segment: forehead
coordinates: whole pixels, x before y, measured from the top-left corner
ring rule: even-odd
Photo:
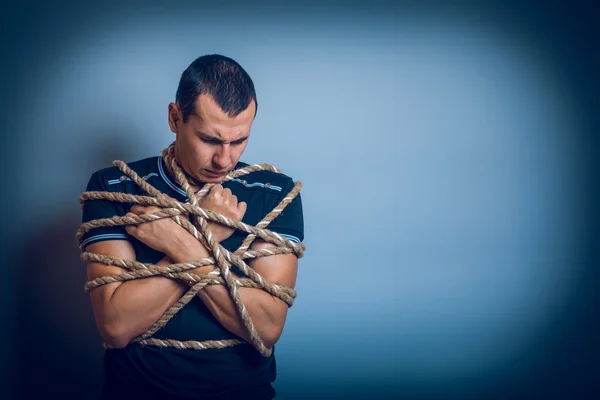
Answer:
[[[204,129],[208,129],[216,131],[222,130],[226,132],[231,131],[239,132],[240,131],[249,131],[251,125],[253,121],[255,112],[255,103],[251,102],[247,108],[234,117],[227,115],[210,95],[202,94],[197,99],[195,107],[195,113],[194,117],[196,124]]]

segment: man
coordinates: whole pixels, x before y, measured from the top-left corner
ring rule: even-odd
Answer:
[[[226,348],[201,350],[142,345],[131,341],[145,332],[189,289],[189,282],[162,276],[106,284],[89,291],[98,330],[108,347],[105,353],[102,399],[128,398],[201,399],[272,399],[275,394],[272,384],[277,376],[274,352],[265,357],[248,343]],[[256,94],[252,80],[240,65],[232,59],[217,54],[197,58],[182,74],[174,103],[168,106],[168,123],[175,136],[173,147],[175,161],[188,178],[192,192],[200,191],[204,184],[211,184],[210,191],[197,203],[200,207],[253,226],[263,219],[293,189],[294,181],[283,174],[267,171],[254,172],[237,179],[224,179],[230,172],[249,165],[239,161],[248,143],[257,108]],[[172,219],[164,218],[135,225],[99,227],[87,232],[81,240],[81,249],[87,252],[160,265],[197,261],[212,255],[206,247]],[[207,285],[151,337],[158,339],[184,341],[217,341],[240,338],[249,343],[251,338],[225,285]],[[282,334],[288,307],[283,301],[260,289],[241,287],[237,291],[265,347],[272,349]],[[184,203],[191,199],[178,182],[173,166],[162,155],[132,162],[127,165],[147,182],[171,199]],[[268,282],[292,288],[296,281],[298,259],[295,254],[280,254],[245,261]],[[83,206],[83,222],[116,216],[137,216],[157,212],[159,208],[97,199],[86,201]],[[85,190],[140,195],[149,195],[114,166],[94,172]],[[268,226],[269,230],[299,244],[303,239],[303,219],[301,199],[299,195]],[[210,221],[210,231],[215,241],[230,251],[235,251],[246,237],[247,233]],[[88,262],[89,281],[103,276],[121,274],[128,270],[118,266],[97,262]],[[272,244],[256,239],[250,250],[273,248]],[[190,271],[202,277],[215,268],[211,264]]]

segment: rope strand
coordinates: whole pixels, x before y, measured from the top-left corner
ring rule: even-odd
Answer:
[[[161,276],[185,281],[190,287],[174,305],[170,308],[145,332],[131,341],[143,345],[199,350],[232,347],[246,342],[241,340],[183,341],[155,339],[151,336],[162,327],[207,285],[225,285],[249,334],[251,345],[265,357],[271,356],[272,350],[264,345],[240,296],[238,288],[243,287],[261,289],[285,302],[288,307],[292,306],[297,293],[291,288],[270,283],[248,265],[245,260],[280,254],[295,254],[299,259],[304,255],[305,245],[292,241],[265,228],[291,203],[301,190],[302,182],[294,182],[294,187],[255,227],[202,208],[198,205],[200,200],[207,195],[214,184],[206,184],[195,194],[190,185],[203,185],[186,174],[176,161],[174,154],[174,142],[162,152],[165,163],[170,166],[177,182],[187,194],[190,204],[167,199],[161,192],[143,179],[123,161],[118,160],[112,163],[150,196],[97,191],[85,191],[79,198],[81,208],[89,200],[105,200],[159,207],[159,212],[135,216],[116,216],[94,220],[81,224],[76,234],[76,242],[82,251],[81,259],[119,267],[129,270],[125,273],[105,276],[87,282],[83,288],[87,292],[109,283],[126,281],[154,276]],[[83,251],[82,244],[84,235],[95,228],[128,225],[154,221],[170,217],[204,245],[209,252],[210,257],[195,261],[158,266],[158,265],[122,259],[116,257]],[[230,252],[213,239],[208,221],[217,223],[249,233],[236,252]],[[256,164],[233,171],[224,178],[225,182],[256,171],[282,172],[269,164]],[[275,248],[256,250],[248,250],[257,237],[273,244]],[[204,275],[195,274],[187,271],[207,265],[214,265],[215,269]],[[233,264],[247,277],[235,277],[230,270]],[[193,218],[179,218],[186,212]],[[105,342],[104,347],[111,347]]]

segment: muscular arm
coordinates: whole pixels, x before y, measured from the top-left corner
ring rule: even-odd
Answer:
[[[157,276],[123,282],[110,283],[96,288],[90,292],[90,296],[96,323],[102,337],[112,348],[123,348],[134,338],[145,332],[159,319],[161,315],[179,299],[186,289],[184,283],[165,277]],[[87,246],[87,251],[132,260],[136,260],[136,254],[131,244],[125,240],[95,242]],[[122,268],[89,261],[87,268],[89,281],[103,276],[123,273],[128,271]],[[165,265],[172,261],[166,256],[156,265]]]
[[[187,231],[169,219],[160,219],[152,222],[126,226],[127,232],[154,249],[162,252],[176,263],[196,261],[210,256],[208,250]],[[244,304],[263,343],[270,348],[277,342],[283,330],[288,308],[287,304],[281,300],[260,289],[246,288],[239,288],[240,297]],[[250,341],[250,338],[226,287],[219,285],[204,287],[198,295],[219,322],[227,329],[245,340]],[[297,259],[295,255],[285,254],[254,259],[249,262],[251,267],[269,282],[294,288],[297,272]],[[246,210],[246,204],[242,202],[238,203],[236,196],[232,195],[230,189],[223,189],[221,185],[214,185],[209,193],[199,202],[200,206],[235,220],[241,220]],[[232,235],[234,229],[212,222],[208,222],[215,242],[221,242]],[[149,213],[159,210],[155,207],[147,207],[135,206],[131,208],[131,215]],[[253,249],[273,247],[272,245],[258,239],[252,246]],[[205,274],[212,270],[213,265],[194,269],[190,273]]]
[[[260,289],[241,287],[238,292],[245,306],[261,339],[267,348],[271,348],[279,339],[282,333],[288,310],[288,305],[281,300]],[[226,287],[222,285],[209,285],[202,289],[198,294],[207,307],[219,322],[227,329],[245,340],[250,342],[250,337]],[[287,286],[293,288],[296,282],[297,272],[297,257],[292,254],[285,254],[258,258],[249,261],[249,265],[265,279],[271,283]],[[209,256],[208,250],[197,241],[178,251],[168,252],[175,262],[187,262],[200,259]],[[256,240],[250,248],[254,249],[269,248],[274,246],[261,240]],[[199,268],[192,271],[196,273],[207,273],[213,266]]]

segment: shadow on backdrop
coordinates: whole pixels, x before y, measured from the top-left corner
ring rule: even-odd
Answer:
[[[410,345],[389,346],[372,352],[368,347],[378,340],[352,330],[352,324],[331,323],[329,315],[319,311],[327,306],[319,303],[302,323],[317,325],[316,317],[320,317],[318,338],[328,326],[347,345],[337,355],[329,346],[297,351],[307,354],[308,361],[297,368],[312,373],[322,365],[321,373],[338,372],[338,381],[325,378],[320,387],[311,387],[307,381],[318,377],[292,376],[283,390],[288,398],[347,398],[470,399],[593,399],[599,393],[600,347],[597,337],[600,331],[598,277],[598,179],[597,136],[600,126],[598,107],[600,52],[597,31],[597,7],[573,4],[536,6],[532,3],[514,6],[504,2],[489,13],[505,18],[511,27],[535,31],[560,62],[563,76],[578,94],[577,106],[586,118],[586,132],[575,140],[585,148],[580,155],[585,164],[585,174],[571,178],[585,183],[585,189],[572,205],[588,217],[589,224],[577,232],[581,251],[570,261],[583,278],[572,284],[573,294],[560,309],[553,310],[553,316],[534,348],[518,354],[503,367],[507,374],[495,373],[485,377],[469,376],[462,382],[429,381],[427,376],[414,376],[399,368],[410,366],[406,352],[411,350]],[[80,260],[74,237],[80,218],[77,197],[63,195],[66,208],[49,219],[41,220],[22,246],[8,240],[2,245],[11,252],[19,248],[19,254],[11,255],[9,284],[15,295],[8,291],[11,303],[18,305],[18,340],[7,340],[4,351],[16,351],[19,357],[18,368],[7,362],[7,377],[14,373],[23,398],[43,398],[54,393],[62,399],[93,399],[100,386],[102,349],[88,296],[83,289],[86,280],[85,265]],[[89,19],[110,32],[108,13],[123,13],[124,4],[105,8],[104,14],[88,9],[88,5],[78,5],[66,10],[51,4],[32,13],[28,4],[15,4],[19,9],[0,24],[9,34],[0,35],[0,41],[11,38],[6,53],[12,56],[7,63],[11,68],[3,77],[10,77],[5,93],[12,93],[20,102],[16,107],[10,100],[4,109],[3,127],[15,144],[47,137],[48,131],[25,132],[19,122],[9,119],[15,108],[27,109],[27,98],[21,94],[35,91],[37,82],[53,78],[50,73],[36,73],[39,65],[31,61],[43,55],[57,65],[72,56],[69,22]],[[90,137],[101,137],[108,132],[119,132],[119,149],[109,145],[116,135],[102,137],[102,145],[85,149],[77,160],[87,167],[109,166],[114,158],[124,159],[123,127],[90,133]],[[348,320],[376,330],[386,328],[378,323],[387,317],[380,312],[389,302],[380,301],[363,315],[354,314]],[[379,13],[387,16],[402,15],[406,9],[380,1]],[[343,23],[341,9],[329,9],[329,29]],[[390,331],[401,337],[406,326],[390,318]],[[317,266],[331,273],[340,259]],[[14,214],[3,227],[9,232],[18,221]],[[139,8],[128,6],[132,22],[141,14]],[[341,303],[335,312],[356,312],[349,306]],[[517,35],[521,46],[528,46],[528,35]],[[17,161],[9,156],[3,161],[14,170]],[[350,131],[347,142],[365,140]],[[299,26],[302,36],[309,34],[312,25]],[[381,358],[390,359],[387,370],[381,366]],[[385,33],[385,26],[373,25],[372,29]],[[73,183],[82,193],[86,182]],[[444,336],[442,332],[425,330],[426,334]],[[442,6],[422,6],[428,12]],[[458,9],[457,14],[470,15],[471,11]],[[316,9],[304,9],[304,13],[312,16]],[[373,152],[374,165],[383,168]],[[404,316],[399,312],[391,316],[399,320]],[[295,364],[305,359],[289,357]],[[389,271],[397,266],[382,264]],[[344,357],[349,363],[334,363]],[[362,284],[355,297],[361,298]],[[362,213],[367,210],[367,206],[356,210]],[[83,37],[86,32],[72,30]],[[427,247],[431,244],[425,240],[421,243]],[[7,174],[6,181],[16,176]],[[16,349],[7,348],[17,342]]]
[[[68,198],[68,212],[56,215],[54,219],[41,221],[31,235],[19,260],[16,271],[18,315],[18,397],[24,399],[43,398],[54,395],[61,399],[93,399],[99,397],[102,374],[102,358],[103,354],[102,339],[97,330],[89,297],[84,288],[87,278],[85,262],[80,259],[80,252],[75,240],[75,234],[81,222],[81,216],[78,198]],[[104,129],[101,134],[94,132],[89,137],[101,137],[103,144],[86,150],[83,158],[86,166],[98,169],[111,166],[114,159],[123,159],[123,154],[131,154],[131,148],[125,139],[128,135],[115,133],[122,131],[121,127],[116,129]],[[80,182],[81,194],[85,191],[87,182]],[[117,149],[113,143],[120,143]],[[105,132],[113,132],[109,137]]]

